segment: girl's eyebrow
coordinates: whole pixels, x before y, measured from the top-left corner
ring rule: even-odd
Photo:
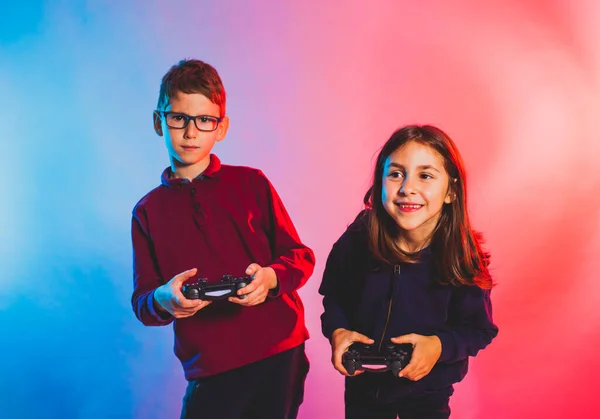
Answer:
[[[421,165],[417,167],[417,169],[422,170],[433,170],[439,173],[441,173],[437,168],[431,165]],[[402,165],[394,162],[390,162],[390,167],[395,167],[400,169],[404,169],[406,168]]]

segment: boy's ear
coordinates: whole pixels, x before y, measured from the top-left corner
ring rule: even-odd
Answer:
[[[161,119],[159,112],[155,110],[153,113],[153,117],[154,129],[157,134],[157,135],[162,136],[163,134],[162,128]]]
[[[218,128],[217,129],[217,136],[216,141],[222,141],[225,137],[228,131],[229,127],[229,121],[230,123],[229,117],[225,116],[219,124]]]

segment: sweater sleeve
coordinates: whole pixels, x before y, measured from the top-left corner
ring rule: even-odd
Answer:
[[[154,305],[154,290],[165,283],[158,271],[155,261],[153,248],[151,239],[147,233],[147,227],[145,229],[143,213],[138,207],[133,213],[132,222],[133,269],[133,276],[134,288],[131,301],[133,310],[136,316],[144,325],[151,326],[160,326],[170,324],[174,319],[169,313],[160,313],[155,310]]]
[[[259,198],[265,208],[264,221],[269,238],[273,260],[267,265],[275,271],[278,282],[278,287],[268,294],[272,298],[276,298],[286,293],[290,293],[302,287],[313,273],[315,262],[314,252],[302,243],[290,217],[275,189],[263,173],[259,171],[257,190],[261,196]]]
[[[435,333],[440,338],[442,345],[442,353],[438,362],[450,363],[465,359],[470,356],[474,356],[488,345],[496,336],[499,328],[493,323],[492,314],[491,291],[482,289],[477,286],[464,286],[456,289],[452,297],[447,325]]]

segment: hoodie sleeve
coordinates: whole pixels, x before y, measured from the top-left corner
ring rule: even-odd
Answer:
[[[328,257],[321,284],[318,292],[323,296],[323,303],[324,311],[321,316],[322,331],[325,337],[330,339],[332,334],[336,329],[341,328],[350,330],[350,323],[347,314],[347,297],[348,287],[344,287],[344,281],[347,277],[347,257],[339,240],[334,245]]]
[[[477,286],[465,286],[457,288],[453,294],[450,304],[449,316],[447,325],[436,333],[442,344],[442,353],[438,362],[450,363],[465,359],[470,356],[474,356],[494,339],[498,333],[498,328],[494,323],[492,317],[491,291],[482,289]]]

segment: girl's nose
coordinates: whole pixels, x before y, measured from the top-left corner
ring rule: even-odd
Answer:
[[[399,191],[401,194],[405,195],[409,195],[415,193],[416,189],[415,185],[411,176],[406,175],[406,176]]]

